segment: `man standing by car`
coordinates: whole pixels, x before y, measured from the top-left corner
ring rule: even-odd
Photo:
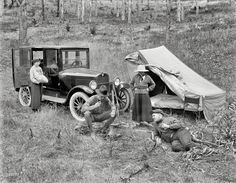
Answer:
[[[114,122],[116,115],[116,108],[115,104],[112,103],[108,97],[107,94],[108,91],[106,86],[105,85],[101,85],[99,89],[96,90],[97,94],[90,97],[82,107],[82,110],[81,110],[84,114],[85,119],[89,128],[92,137],[93,136],[95,135],[92,128],[92,122],[103,122],[105,123],[102,129],[102,132],[106,132],[110,127],[110,125]],[[75,128],[75,130],[79,129],[81,125],[77,125]]]

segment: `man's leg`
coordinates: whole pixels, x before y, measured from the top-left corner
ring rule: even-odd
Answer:
[[[183,145],[181,144],[179,140],[175,140],[173,141],[172,141],[171,145],[172,151],[177,152],[181,151],[185,151],[185,149]]]
[[[94,115],[94,121],[101,122],[105,121],[105,123],[103,127],[103,131],[107,130],[114,121],[116,117],[117,116],[111,117],[110,112],[111,114],[111,111],[107,111],[103,113],[98,115]]]
[[[93,120],[92,115],[90,111],[86,111],[84,114],[84,116],[90,131],[91,133],[93,131],[92,126],[92,124]]]
[[[177,131],[176,134],[178,138],[178,139],[184,148],[186,152],[187,151],[190,150],[190,149],[192,146],[193,145],[191,133],[186,129],[181,129]]]

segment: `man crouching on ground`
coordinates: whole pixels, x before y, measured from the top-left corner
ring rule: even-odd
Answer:
[[[167,118],[163,118],[163,115],[159,113],[155,113],[152,115],[153,119],[153,124],[152,124],[154,132],[152,136],[152,140],[154,140],[160,144],[162,140],[166,142],[171,144],[172,151],[176,152],[183,151],[188,151],[194,144],[192,140],[192,136],[188,129],[181,125],[179,121],[175,118],[171,117]]]
[[[104,122],[105,120],[105,123],[101,131],[103,133],[109,130],[110,130],[110,126],[114,121],[116,117],[116,108],[115,104],[112,104],[112,103],[108,97],[107,94],[108,91],[106,86],[105,85],[101,85],[99,89],[95,90],[97,94],[90,97],[83,105],[81,110],[84,114],[84,116],[90,131],[92,137],[96,135],[95,134],[93,131],[92,126],[92,122]],[[81,127],[78,124],[75,128],[76,131],[77,129]]]

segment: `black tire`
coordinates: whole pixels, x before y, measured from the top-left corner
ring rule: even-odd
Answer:
[[[126,88],[122,88],[122,89],[118,91],[117,95],[120,108],[121,111],[127,111],[130,106],[131,101],[131,97],[129,92]]]
[[[84,122],[85,120],[81,111],[81,108],[84,103],[88,100],[88,96],[85,93],[81,92],[77,92],[73,94],[70,99],[69,104],[70,111],[72,115],[76,120],[80,122]]]
[[[23,87],[20,87],[18,94],[19,101],[22,106],[29,107],[31,104],[31,100],[32,100],[30,88],[27,86]]]

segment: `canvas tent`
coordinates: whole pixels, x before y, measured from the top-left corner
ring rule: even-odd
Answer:
[[[154,93],[151,93],[151,102],[153,107],[162,108],[171,108],[182,109],[184,105],[184,100],[185,96],[200,97],[200,106],[199,110],[202,110],[207,121],[211,123],[215,114],[215,112],[225,107],[226,95],[225,91],[221,89],[212,83],[201,76],[186,65],[181,61],[164,46],[155,48],[151,49],[140,50],[137,52],[128,55],[125,59],[130,77],[131,77],[135,74],[134,71],[138,64],[145,64],[147,69],[150,71],[149,74],[153,79],[156,83],[156,87]]]

